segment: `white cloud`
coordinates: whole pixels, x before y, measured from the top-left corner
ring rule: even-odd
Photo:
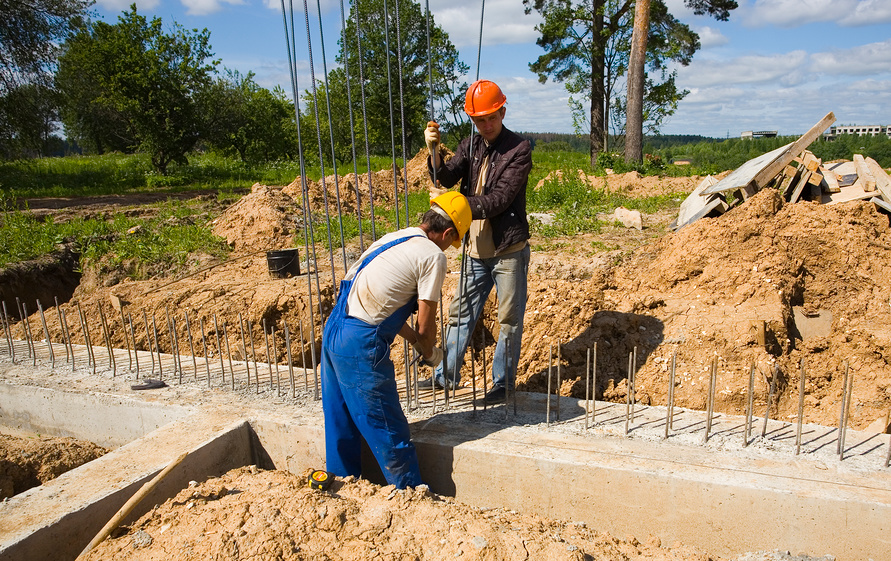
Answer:
[[[741,4],[741,17],[746,25],[752,27],[763,27],[769,25],[791,28],[818,22],[834,22],[844,26],[855,26],[872,25],[891,22],[891,3],[886,0],[756,0],[752,6]]]
[[[223,4],[234,5],[240,5],[244,4],[243,0],[181,0],[182,5],[186,8],[186,13],[189,15],[201,16],[215,13],[223,9]]]
[[[534,10],[529,16],[525,14],[522,2],[515,0],[491,0],[485,4],[485,12],[483,14],[480,1],[462,0],[431,0],[430,9],[434,16],[436,23],[447,32],[453,44],[460,49],[466,49],[479,44],[480,18],[483,17],[483,45],[514,44],[533,42],[539,37],[533,28],[542,20]]]
[[[135,3],[139,12],[150,11],[158,7],[161,0],[97,0],[97,5],[106,10],[112,12],[120,12],[129,9],[130,5]]]
[[[755,55],[741,56],[730,60],[720,59],[696,59],[687,67],[678,67],[678,84],[684,88],[722,85],[775,83],[782,80],[788,82],[796,75],[796,70],[803,66],[807,59],[807,53],[803,51],[792,52],[767,56]]]
[[[837,50],[829,52],[811,54],[811,71],[837,75],[866,75],[881,74],[891,72],[891,39],[882,42],[867,44],[843,50]]]
[[[716,28],[706,26],[694,30],[699,34],[701,44],[703,49],[707,49],[724,45],[729,43],[729,39]]]

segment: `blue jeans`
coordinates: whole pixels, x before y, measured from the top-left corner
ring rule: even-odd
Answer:
[[[460,379],[460,368],[472,333],[493,286],[496,290],[498,320],[500,328],[492,365],[493,386],[514,388],[517,366],[520,355],[523,324],[527,298],[527,277],[530,253],[528,244],[524,249],[513,253],[486,259],[478,259],[467,256],[465,269],[463,299],[459,285],[449,307],[449,315],[445,338],[445,359],[433,375],[442,386],[447,378],[457,383]],[[443,364],[447,365],[447,373],[443,374]],[[506,355],[509,346],[511,356]]]

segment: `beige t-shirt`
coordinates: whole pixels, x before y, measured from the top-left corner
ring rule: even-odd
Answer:
[[[439,301],[443,282],[447,269],[447,258],[436,244],[429,240],[422,228],[412,227],[385,235],[370,246],[348,272],[345,279],[353,279],[358,268],[365,257],[382,245],[397,239],[417,234],[422,237],[414,237],[383,252],[373,259],[361,272],[355,280],[347,300],[347,313],[372,325],[378,325],[391,315],[399,308],[416,298],[422,300]]]

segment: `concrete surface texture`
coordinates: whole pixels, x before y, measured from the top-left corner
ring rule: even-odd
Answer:
[[[705,411],[677,410],[669,435],[665,440],[665,407],[635,407],[633,420],[628,405],[596,402],[594,419],[585,424],[585,401],[551,397],[550,408],[545,395],[520,392],[515,405],[474,409],[467,389],[445,407],[440,393],[435,411],[429,393],[420,395],[420,406],[408,412],[424,478],[432,490],[471,505],[504,508],[584,523],[618,535],[653,535],[668,543],[679,541],[723,557],[770,550],[804,551],[849,560],[883,559],[891,549],[891,470],[885,467],[889,436],[848,431],[843,459],[836,453],[837,429],[815,425],[803,425],[800,454],[796,454],[797,425],[757,418],[743,448],[744,418],[715,414],[707,440]],[[241,464],[299,472],[324,464],[322,408],[310,389],[290,398],[266,387],[207,385],[191,382],[143,392],[131,391],[132,374],[67,369],[14,363],[0,354],[0,425],[103,442],[118,449],[41,487],[26,492],[0,504],[0,558],[42,558],[49,547],[63,558],[73,558],[114,513],[138,488],[183,451],[190,455],[141,507],[141,513],[195,481],[220,474]],[[365,458],[369,473],[375,473],[372,459]]]

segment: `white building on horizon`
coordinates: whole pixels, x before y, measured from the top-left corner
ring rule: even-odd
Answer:
[[[891,126],[887,125],[841,125],[830,127],[823,135],[824,139],[831,140],[840,135],[851,134],[849,135],[874,136],[885,135],[891,139]]]

